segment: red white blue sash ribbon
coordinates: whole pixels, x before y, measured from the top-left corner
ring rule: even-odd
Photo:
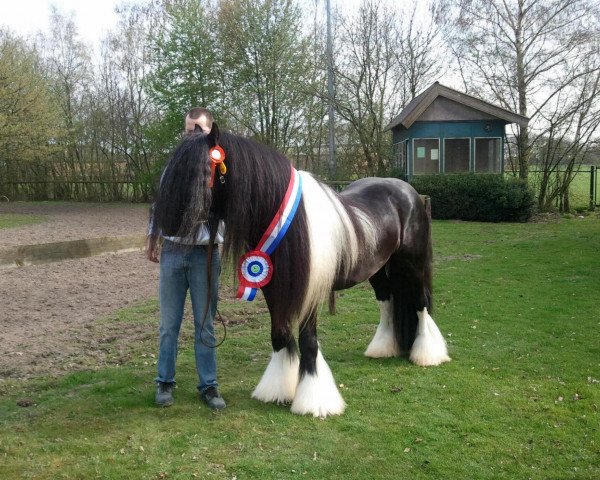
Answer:
[[[252,301],[255,297],[258,289],[269,283],[273,274],[273,267],[270,256],[284,237],[296,213],[302,194],[302,184],[301,177],[295,169],[291,166],[291,176],[285,196],[271,223],[263,235],[256,248],[241,257],[238,269],[238,277],[240,285],[237,294],[237,298]]]

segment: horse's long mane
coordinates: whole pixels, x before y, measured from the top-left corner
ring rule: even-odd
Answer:
[[[160,232],[168,236],[176,236],[188,239],[192,242],[203,222],[208,221],[208,213],[211,202],[211,190],[204,187],[210,175],[210,166],[207,160],[200,159],[208,159],[208,145],[205,134],[200,133],[186,136],[173,152],[163,172],[157,192],[153,208],[153,234]]]
[[[225,252],[237,256],[256,246],[272,219],[284,196],[290,177],[290,163],[286,157],[272,149],[248,139],[231,134],[222,133],[219,142],[226,152],[228,172],[225,177],[227,197],[224,215],[227,226],[224,247]]]
[[[203,221],[225,220],[225,232],[223,250],[225,257],[236,265],[240,255],[255,248],[272,220],[285,194],[291,174],[291,164],[286,157],[272,149],[248,139],[223,131],[216,135],[208,134],[195,134],[185,137],[173,153],[163,173],[154,208],[154,224],[166,234],[194,238]],[[300,312],[308,275],[310,243],[304,208],[302,200],[293,221],[283,240],[271,256],[276,272],[270,284],[263,288],[263,292],[290,297],[287,314],[296,314]],[[221,177],[217,169],[213,188],[209,188],[208,183],[211,175],[208,151],[217,143],[225,150],[227,173]]]
[[[239,256],[256,247],[272,220],[285,194],[291,176],[291,164],[285,156],[266,146],[242,137],[228,133],[222,133],[219,142],[226,154],[227,172],[224,185],[219,184],[215,181],[213,208],[219,210],[219,204],[225,204],[225,210],[220,213],[225,222],[224,254],[236,264]],[[279,295],[290,300],[285,311],[270,313],[293,316],[300,312],[309,273],[310,243],[303,201],[302,200],[290,227],[281,243],[271,255],[275,269],[273,280],[262,290],[266,295]]]

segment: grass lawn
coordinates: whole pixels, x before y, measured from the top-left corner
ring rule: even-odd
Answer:
[[[323,420],[292,415],[287,407],[259,403],[249,398],[270,356],[270,327],[264,303],[248,305],[223,300],[220,309],[225,317],[238,320],[228,328],[227,341],[218,349],[220,384],[229,408],[220,413],[211,413],[196,399],[190,322],[186,322],[181,344],[175,405],[165,410],[153,407],[156,339],[132,342],[126,353],[114,351],[114,364],[57,378],[0,381],[0,478],[165,479],[213,478],[224,479],[367,479],[600,479],[600,219],[595,216],[541,224],[491,224],[434,221],[435,278],[435,309],[433,315],[447,339],[453,361],[437,368],[419,368],[402,359],[369,360],[362,355],[378,323],[378,307],[369,288],[362,285],[339,295],[337,316],[321,315],[319,333],[322,348],[348,405],[345,415]],[[157,304],[153,300],[103,320],[113,326],[146,325],[149,332],[157,329]],[[19,406],[26,398],[32,406]]]
[[[4,213],[0,213],[0,229],[5,228],[12,228],[35,224],[43,222],[44,218],[41,216],[21,214]]]

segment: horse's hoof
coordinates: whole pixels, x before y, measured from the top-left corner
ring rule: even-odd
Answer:
[[[317,357],[316,370],[314,373],[305,373],[302,378],[298,386],[294,400],[291,407],[292,413],[302,415],[311,414],[315,417],[319,417],[323,418],[332,415],[339,415],[343,413],[346,405],[337,388],[331,371],[319,349]]]
[[[290,355],[285,348],[277,352],[273,352],[270,362],[265,371],[259,383],[252,394],[252,398],[267,403],[273,403],[282,404],[291,403],[295,396],[298,382],[299,368],[299,358],[296,354]]]
[[[413,363],[419,366],[425,367],[430,366],[437,366],[452,360],[447,354],[435,355],[425,353],[411,354],[409,360]]]

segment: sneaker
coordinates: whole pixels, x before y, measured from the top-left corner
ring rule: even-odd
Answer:
[[[226,404],[224,400],[220,395],[215,387],[210,387],[200,393],[200,397],[211,409],[216,410],[221,410],[225,408]]]
[[[158,382],[157,385],[157,389],[156,393],[155,400],[156,405],[163,407],[167,407],[173,405],[173,397],[172,393],[175,385],[172,383],[162,383]]]

